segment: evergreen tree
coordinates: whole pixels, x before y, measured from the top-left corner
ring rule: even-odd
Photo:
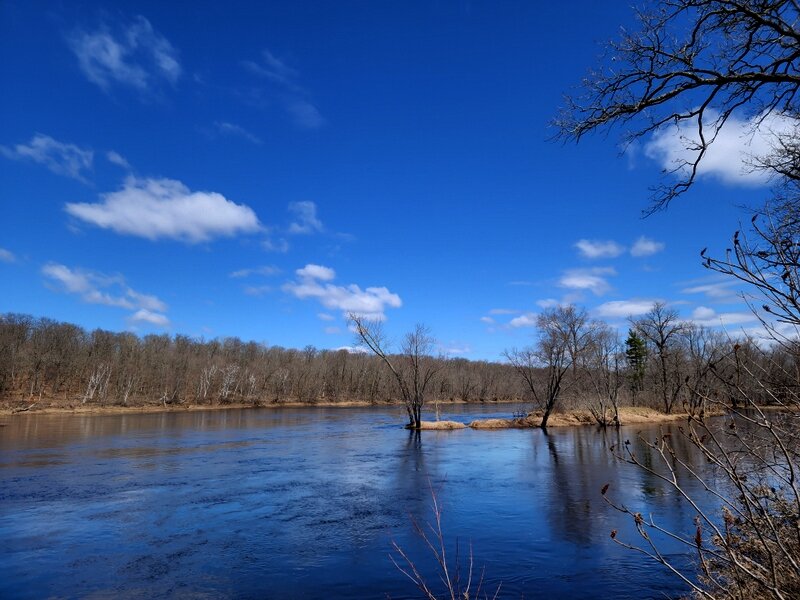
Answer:
[[[647,348],[645,340],[639,336],[635,329],[630,329],[626,341],[626,358],[629,368],[629,383],[635,405],[635,399],[636,393],[643,390],[643,385],[646,365],[647,353]]]

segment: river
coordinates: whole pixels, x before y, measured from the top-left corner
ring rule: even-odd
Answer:
[[[418,593],[389,560],[392,540],[406,550],[435,588],[438,581],[433,562],[413,532],[411,520],[430,521],[431,487],[442,505],[444,532],[451,545],[458,541],[463,559],[472,547],[476,572],[482,569],[489,598],[499,584],[502,598],[670,598],[686,592],[679,580],[638,553],[619,547],[608,536],[616,528],[621,538],[637,541],[631,522],[604,502],[599,489],[609,482],[609,496],[654,517],[666,527],[691,534],[693,514],[671,489],[641,470],[615,461],[607,446],[628,439],[645,460],[649,458],[636,433],[652,438],[660,434],[660,426],[630,427],[606,434],[591,427],[488,431],[465,430],[412,433],[401,427],[405,417],[399,408],[292,408],[105,415],[16,415],[4,418],[0,443],[0,598],[141,598],[164,597],[243,598],[418,598]],[[467,422],[479,416],[508,416],[511,406],[447,406],[441,416]],[[664,542],[666,553],[691,569],[691,558],[676,554],[681,550]]]

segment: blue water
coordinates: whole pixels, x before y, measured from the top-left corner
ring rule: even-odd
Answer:
[[[17,415],[5,418],[0,429],[0,598],[140,598],[163,597],[243,598],[419,598],[419,593],[389,560],[393,540],[407,552],[434,589],[441,589],[433,560],[413,531],[410,519],[431,520],[431,487],[442,505],[444,531],[451,556],[458,541],[463,566],[471,545],[476,573],[482,571],[490,598],[499,584],[502,598],[660,598],[680,596],[686,590],[677,579],[641,555],[617,546],[608,535],[615,528],[622,539],[638,541],[630,520],[603,502],[599,488],[610,482],[609,496],[656,518],[664,526],[693,535],[692,512],[661,480],[614,460],[607,446],[629,438],[642,458],[651,459],[637,438],[637,431],[652,439],[660,427],[628,427],[606,434],[592,427],[533,430],[410,432],[403,429],[403,411],[376,407],[236,410],[99,416],[55,415]],[[511,407],[458,407],[443,408],[443,416],[468,421],[478,416],[508,416]],[[691,556],[663,541],[660,547],[680,564],[691,569]]]

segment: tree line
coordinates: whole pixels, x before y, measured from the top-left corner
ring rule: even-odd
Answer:
[[[90,331],[69,323],[17,314],[0,314],[0,397],[7,406],[79,406],[206,405],[245,404],[254,406],[287,403],[399,403],[407,406],[412,427],[421,420],[423,404],[443,402],[524,402],[547,417],[558,409],[589,409],[599,424],[619,424],[618,407],[629,405],[654,407],[668,413],[678,409],[702,410],[708,397],[737,399],[731,385],[747,386],[742,367],[756,369],[775,382],[775,390],[796,385],[788,373],[797,373],[797,357],[785,345],[764,349],[748,339],[733,340],[721,333],[680,319],[676,311],[659,302],[646,315],[630,320],[626,339],[611,325],[591,318],[585,309],[571,304],[542,311],[530,346],[506,351],[502,363],[436,356],[434,339],[427,329],[419,327],[393,348],[378,325],[354,317],[365,351],[292,349],[229,338],[205,340],[182,335],[136,335],[130,332]],[[765,394],[752,388],[754,397]]]

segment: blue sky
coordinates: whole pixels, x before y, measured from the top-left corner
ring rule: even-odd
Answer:
[[[4,212],[0,232],[1,312],[20,312],[114,330],[179,333],[208,338],[232,335],[285,347],[339,348],[354,343],[343,315],[351,310],[384,319],[389,333],[398,336],[419,321],[431,326],[445,354],[496,361],[504,349],[531,341],[533,316],[551,303],[574,301],[617,326],[655,300],[670,302],[686,318],[732,330],[755,325],[730,286],[700,267],[699,250],[721,253],[745,214],[741,204],[760,205],[769,191],[763,179],[742,169],[743,152],[761,147],[733,127],[712,152],[697,186],[664,212],[640,218],[662,169],[683,155],[685,131],[665,130],[622,153],[617,134],[588,138],[579,145],[554,142],[550,120],[602,51],[602,43],[633,22],[626,3],[437,2],[245,3],[197,2],[189,10],[171,2],[7,2],[0,4],[0,120],[0,195]]]

